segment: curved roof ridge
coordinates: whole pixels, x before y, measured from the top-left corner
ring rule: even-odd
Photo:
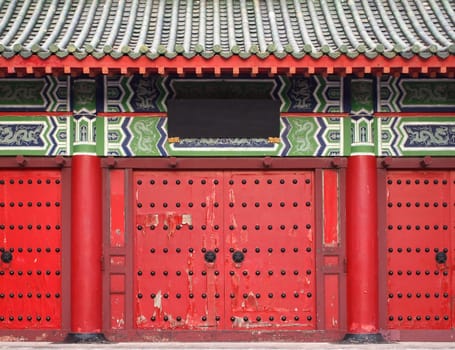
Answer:
[[[127,55],[135,59],[143,55],[151,59],[164,55],[171,59],[181,54],[189,59],[198,54],[206,58],[221,55],[224,59],[236,54],[245,60],[253,54],[264,60],[269,54],[281,58],[289,54],[299,59],[308,54],[317,59],[327,55],[334,58],[344,55],[354,58],[361,54],[371,58],[381,55],[390,58],[399,55],[408,59],[417,54],[424,58],[434,55],[444,58],[455,53],[455,2],[448,0],[429,0],[420,3],[409,0],[192,0],[82,0],[77,2],[54,0],[0,0],[0,56],[9,57],[20,55],[26,58],[35,54],[45,58],[53,54],[63,57],[74,54],[79,60],[90,55],[98,59],[106,55],[116,58]]]

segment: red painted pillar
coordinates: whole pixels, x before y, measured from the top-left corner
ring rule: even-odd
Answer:
[[[376,157],[372,155],[355,155],[348,158],[346,193],[346,215],[347,226],[346,243],[347,265],[347,314],[348,332],[344,339],[345,342],[355,343],[362,342],[383,342],[384,340],[378,332],[378,247],[377,220],[377,178]]]
[[[102,207],[101,203],[102,187],[100,160],[96,155],[74,155],[72,161],[71,188],[71,331],[66,338],[66,342],[95,342],[106,341],[102,332],[102,278],[101,267],[102,245]]]

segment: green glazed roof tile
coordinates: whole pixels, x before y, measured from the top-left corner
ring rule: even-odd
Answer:
[[[137,58],[143,55],[153,60],[162,55],[172,59],[179,54],[189,58],[199,55],[208,58],[218,55],[227,58],[234,54],[246,59],[252,55],[265,59],[270,53],[279,58],[289,55],[299,59],[305,53],[317,58],[327,55],[335,58],[344,55],[353,58],[360,54],[368,57],[380,55],[389,58],[395,57],[397,53],[404,57],[436,55],[442,57],[455,54],[455,28],[454,23],[455,1],[441,0],[417,1],[389,0],[385,3],[381,1],[357,0],[342,1],[338,0],[323,1],[291,0],[244,1],[218,0],[216,7],[213,0],[198,1],[140,0],[114,1],[106,8],[107,1],[87,1],[68,6],[69,1],[27,0],[0,0],[0,56],[9,57],[24,50],[40,57],[74,55],[79,59],[88,54],[99,59],[107,54],[115,58],[126,56]]]
[[[197,55],[197,53],[195,52],[184,52],[182,55],[187,58],[190,59]]]
[[[2,56],[8,59],[13,57],[17,54],[12,51],[4,51],[2,54]]]
[[[220,54],[221,57],[226,58],[226,59],[231,57],[232,55],[233,57],[233,53],[230,51],[222,51]]]
[[[124,54],[122,52],[118,51],[113,51],[109,53],[110,56],[115,59],[118,59],[124,56]]]
[[[52,54],[52,53],[48,51],[46,52],[39,52],[37,53],[38,57],[42,58],[40,59],[45,59],[49,58]]]
[[[150,51],[146,53],[146,56],[151,59],[155,59],[160,56],[160,54],[155,52],[155,53]]]
[[[88,53],[86,52],[76,52],[72,55],[75,55],[73,56],[77,58],[75,59],[82,60],[88,56]]]
[[[205,51],[201,53],[201,56],[207,59],[213,58],[212,57],[216,54],[212,51]]]
[[[332,51],[328,53],[328,56],[335,59],[341,56],[343,54],[339,51]]]
[[[275,51],[277,52],[273,52],[273,55],[279,59],[282,59],[286,57],[287,55],[287,53],[285,52],[281,52]]]
[[[322,51],[312,51],[310,54],[310,56],[316,59],[320,58],[324,55]]]
[[[375,58],[380,54],[376,51],[366,51],[364,55],[369,58],[371,59]]]
[[[443,59],[444,59],[450,56],[450,53],[446,51],[439,51],[437,54],[437,56]]]
[[[348,57],[352,59],[353,59],[359,56],[360,55],[359,51],[353,50],[346,53],[347,58]]]
[[[293,52],[292,55],[294,58],[299,59],[303,58],[306,54],[305,52],[301,51],[299,52]]]
[[[102,51],[94,51],[96,52],[92,52],[91,54],[94,58],[99,59],[100,59],[105,56],[105,53]]]
[[[21,50],[19,53],[21,57],[26,58],[28,58],[32,56],[34,54],[29,50]]]
[[[175,58],[178,54],[175,52],[167,52],[163,55],[170,59]]]
[[[263,59],[267,58],[270,54],[269,52],[259,52],[256,54],[259,58]]]
[[[14,44],[12,48],[13,51],[17,53],[21,52],[23,48],[23,46],[21,44],[17,43],[18,44]]]
[[[419,56],[425,59],[429,58],[429,57],[433,56],[433,53],[432,53],[428,51],[421,51],[420,53],[419,51]]]
[[[143,53],[131,51],[128,54],[128,56],[132,58],[132,59],[136,59],[140,58],[143,54]]]
[[[242,51],[239,53],[239,57],[241,57],[243,59],[249,59],[247,58],[251,57],[252,54],[249,52]]]
[[[382,54],[385,56],[385,57],[390,59],[396,56],[397,54],[396,52],[392,51],[387,51]]]
[[[414,57],[414,53],[411,51],[405,51],[401,53],[401,56],[404,58],[409,59],[413,57]]]
[[[57,57],[62,58],[66,57],[70,54],[69,53],[68,51],[59,51],[56,53]]]

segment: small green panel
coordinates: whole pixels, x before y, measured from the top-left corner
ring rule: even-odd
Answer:
[[[369,114],[373,113],[374,104],[373,99],[373,81],[369,79],[353,79],[351,82],[351,114]]]
[[[96,113],[96,80],[81,79],[79,80],[75,80],[73,84],[73,97],[74,113],[79,113],[83,112],[90,113]]]
[[[403,90],[403,97],[400,102],[402,107],[429,107],[433,105],[434,107],[449,106],[455,106],[455,80],[438,79],[405,79],[400,83]]]
[[[158,128],[158,124],[161,118],[147,118],[137,117],[132,119],[129,128],[132,134],[132,138],[129,144],[130,149],[132,154],[136,156],[161,156],[157,146],[160,139],[160,134]]]
[[[316,135],[318,130],[318,126],[316,120],[313,118],[289,118],[288,121],[291,126],[291,128],[288,136],[291,147],[290,151],[288,155],[291,156],[313,156],[318,148],[318,143],[316,139]]]
[[[0,79],[0,108],[16,108],[23,109],[27,107],[36,108],[45,108],[47,103],[43,95],[46,83],[43,79]]]

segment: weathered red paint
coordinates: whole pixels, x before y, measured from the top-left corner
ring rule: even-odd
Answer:
[[[349,156],[346,178],[346,223],[347,227],[346,238],[347,272],[347,308],[348,334],[374,334],[378,332],[378,252],[377,219],[377,188],[376,157],[367,155]]]
[[[325,330],[340,329],[340,309],[339,290],[340,278],[338,274],[325,274],[324,277],[324,294],[325,308]]]
[[[254,55],[246,59],[234,55],[228,59],[218,56],[207,59],[201,56],[196,56],[190,59],[180,56],[170,59],[164,56],[151,60],[144,56],[134,59],[127,56],[116,58],[107,55],[100,59],[88,56],[80,60],[70,55],[64,58],[53,55],[46,59],[33,55],[27,58],[17,55],[11,58],[0,57],[0,75],[13,74],[21,75],[32,74],[40,75],[49,74],[71,74],[75,75],[88,74],[92,76],[100,74],[176,74],[181,75],[190,74],[194,75],[213,74],[217,76],[224,74],[249,74],[253,75],[262,74],[343,74],[409,74],[413,75],[421,73],[426,74],[442,74],[453,75],[455,71],[455,58],[452,54],[445,58],[441,58],[435,55],[428,58],[423,58],[416,55],[409,59],[399,56],[392,58],[387,58],[381,55],[371,59],[363,55],[353,58],[343,55],[336,59],[326,56],[315,59],[308,54],[299,60],[290,55],[280,59],[272,54],[264,60]]]
[[[453,176],[450,171],[424,171],[397,171],[388,171],[386,182],[387,197],[386,202],[387,209],[386,236],[387,285],[387,329],[449,329],[453,327],[452,300],[453,291],[452,286],[453,249],[451,247],[454,236],[452,228],[455,214],[452,203],[454,191]],[[438,254],[442,254],[440,258],[448,260],[437,262]]]
[[[0,245],[2,258],[0,262],[0,330],[49,329],[62,329],[62,323],[62,187],[60,170],[8,170],[0,170],[0,231],[1,241]]]
[[[123,170],[113,170],[109,173],[110,177],[110,203],[109,207],[110,227],[110,247],[124,247],[125,241],[125,230],[124,199],[124,184],[125,178]]]
[[[316,313],[314,218],[314,178],[312,171],[243,172],[187,171],[160,172],[138,171],[134,175],[135,236],[135,309],[134,313],[135,327],[139,329],[235,329],[240,330],[315,329]],[[206,253],[213,253],[214,260],[209,262]]]
[[[293,329],[310,330],[316,328],[315,245],[315,216],[314,175],[313,171],[287,172],[225,172],[225,204],[224,219],[225,223],[226,305],[228,328],[241,329]],[[244,259],[240,264],[234,261],[235,252],[243,252]]]
[[[340,244],[339,237],[339,195],[338,172],[337,170],[332,170],[326,169],[323,173],[323,225],[324,229],[323,234],[323,245],[331,247],[337,246]]]
[[[99,157],[87,155],[75,155],[72,160],[71,191],[71,333],[101,333],[101,326],[102,284],[101,286],[102,222],[101,190],[102,186],[100,162]]]

